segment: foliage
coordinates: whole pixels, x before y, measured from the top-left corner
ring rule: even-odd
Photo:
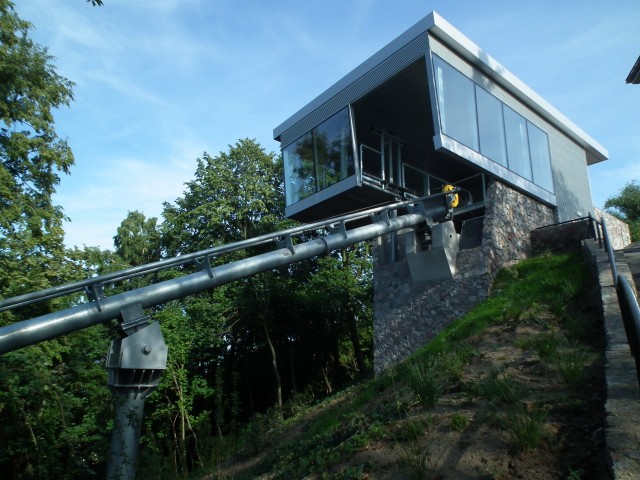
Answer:
[[[430,355],[411,364],[410,373],[408,377],[410,385],[420,403],[426,408],[431,408],[435,406],[439,398],[445,390],[447,384],[446,379],[443,375],[442,365],[438,356]]]
[[[539,447],[546,435],[545,421],[548,414],[547,410],[539,408],[518,408],[507,413],[503,418],[504,427],[509,433],[513,439],[518,450],[523,451],[532,450]]]
[[[526,387],[515,381],[502,370],[492,370],[489,374],[480,384],[477,389],[479,394],[485,397],[492,403],[506,405],[513,405],[520,401],[526,394]]]
[[[640,241],[640,184],[635,180],[626,184],[617,196],[608,198],[605,203],[605,208],[617,216],[624,221],[629,223],[632,242]]]
[[[0,298],[6,298],[66,283],[92,274],[97,251],[81,250],[65,251],[63,243],[63,211],[51,201],[63,173],[69,173],[74,156],[66,142],[58,137],[54,128],[53,110],[71,103],[73,83],[57,74],[48,51],[29,39],[30,24],[18,17],[11,2],[0,0],[0,150]],[[0,440],[0,468],[5,478],[85,478],[92,475],[102,476],[107,426],[111,408],[100,359],[106,354],[108,329],[98,326],[68,337],[63,337],[3,355],[0,359],[0,420],[3,426],[3,434]],[[79,298],[73,297],[29,306],[0,314],[0,326],[42,315],[73,305]]]
[[[164,467],[181,476],[198,467],[205,467],[221,446],[234,436],[247,452],[263,444],[301,404],[292,405],[287,398],[300,402],[300,393],[329,392],[371,369],[372,349],[372,311],[371,258],[368,246],[358,246],[328,256],[265,272],[156,308],[155,317],[160,320],[170,352],[168,368],[156,394],[149,398],[143,438],[145,451],[159,459],[173,459]],[[292,226],[292,222],[283,219],[283,181],[281,161],[273,154],[267,153],[253,140],[243,139],[215,157],[205,154],[198,160],[194,179],[186,184],[185,192],[172,203],[165,203],[161,225],[137,212],[130,212],[115,236],[117,254],[133,265],[150,261],[157,255],[164,258],[243,240]],[[211,260],[212,265],[236,261],[274,248],[260,245],[252,250],[239,250]],[[191,272],[193,267],[187,266],[161,274],[167,276]],[[251,414],[253,418],[240,435],[238,431]],[[156,474],[145,465],[148,475]]]
[[[198,160],[194,180],[188,182],[183,196],[176,199],[174,204],[164,203],[163,245],[169,256],[206,249],[214,245],[221,245],[253,237],[263,233],[275,231],[283,224],[283,192],[282,167],[274,153],[267,154],[254,140],[244,139],[239,141],[226,152],[222,152],[215,158],[206,153]]]
[[[466,416],[459,413],[455,413],[450,416],[449,422],[449,427],[452,431],[461,432],[467,428],[469,424],[469,420]]]
[[[73,163],[73,156],[67,142],[58,138],[54,129],[53,110],[71,102],[73,83],[57,74],[46,49],[33,42],[28,35],[31,25],[18,17],[10,0],[0,0],[0,112],[0,297],[9,297],[46,287],[59,282],[58,269],[48,263],[63,257],[62,209],[52,204],[52,197],[60,180],[59,172],[68,173]]]
[[[0,364],[0,416],[3,426],[0,454],[0,464],[7,478],[84,478],[95,475],[102,477],[104,457],[108,440],[108,420],[111,416],[111,405],[102,364],[99,360],[104,358],[108,344],[103,326],[97,326],[68,337],[43,343],[14,352],[3,355]]]
[[[160,233],[157,227],[157,218],[153,217],[147,219],[144,214],[138,211],[128,212],[127,217],[123,220],[117,230],[117,234],[113,237],[115,250],[119,257],[132,266],[136,266],[151,263],[160,259]]]

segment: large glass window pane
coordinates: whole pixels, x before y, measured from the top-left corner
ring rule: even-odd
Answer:
[[[314,149],[312,134],[309,132],[295,142],[289,145],[283,149],[283,156],[285,172],[285,186],[286,204],[290,205],[316,192],[316,177],[313,153]]]
[[[438,57],[434,56],[434,64],[441,129],[444,134],[479,152],[478,141],[478,132],[475,105],[474,83]]]
[[[318,166],[318,189],[320,190],[348,177],[355,174],[354,160],[348,109],[343,109],[314,129],[313,133],[315,153]]]
[[[529,180],[532,180],[532,172],[529,151],[526,121],[523,117],[505,105],[503,110],[504,116],[508,162],[509,169],[515,173]]]
[[[529,122],[527,122],[531,160],[533,172],[533,182],[550,192],[554,192],[548,140],[547,134],[537,127]]]
[[[476,85],[476,96],[478,116],[480,151],[481,154],[507,168],[507,157],[505,140],[504,123],[502,109],[502,102],[482,88]]]

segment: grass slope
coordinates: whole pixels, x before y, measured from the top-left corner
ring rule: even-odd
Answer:
[[[318,403],[298,400],[290,403],[289,416],[283,423],[273,415],[261,415],[249,424],[235,453],[217,461],[215,470],[204,478],[215,479],[478,479],[610,479],[603,441],[604,410],[603,361],[604,335],[591,273],[576,254],[536,257],[499,272],[491,298],[454,323],[406,361],[377,378],[356,385]]]

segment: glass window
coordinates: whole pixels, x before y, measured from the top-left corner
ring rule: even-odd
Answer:
[[[476,86],[476,94],[478,117],[480,148],[480,153],[503,166],[507,168],[507,160],[502,103],[495,97],[479,86]]]
[[[547,134],[531,123],[527,122],[529,142],[533,172],[533,182],[550,192],[554,191],[548,140]]]
[[[434,56],[434,64],[436,76],[437,94],[441,127],[443,133],[478,152],[478,133],[475,103],[474,85],[473,81],[465,76],[436,56]]]
[[[318,190],[323,189],[355,174],[355,170],[348,109],[343,109],[313,130],[314,145],[318,168]]]
[[[287,205],[289,205],[303,199],[316,192],[316,177],[315,166],[313,158],[313,142],[312,133],[310,132],[283,149],[283,154],[285,173],[285,192]]]
[[[526,120],[520,115],[510,108],[505,105],[503,110],[504,116],[506,139],[507,153],[509,169],[515,173],[529,180],[532,180],[532,174],[528,143],[527,126]]]
[[[553,192],[553,175],[547,134],[487,91],[440,58],[434,55],[433,60],[441,128],[442,133],[478,152],[487,158],[507,168],[518,175],[534,183],[548,191]]]
[[[285,170],[285,184],[286,204],[290,205],[303,199],[350,176],[355,175],[355,166],[350,122],[349,109],[345,108],[282,150]]]

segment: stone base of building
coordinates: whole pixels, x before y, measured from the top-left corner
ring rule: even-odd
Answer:
[[[459,251],[456,258],[455,274],[451,280],[431,282],[414,282],[407,261],[402,254],[403,238],[380,238],[374,246],[374,367],[377,375],[400,362],[436,336],[442,329],[488,297],[492,283],[498,270],[531,256],[530,231],[536,228],[554,223],[555,218],[553,209],[534,200],[495,180],[488,187],[483,223],[481,245]]]

